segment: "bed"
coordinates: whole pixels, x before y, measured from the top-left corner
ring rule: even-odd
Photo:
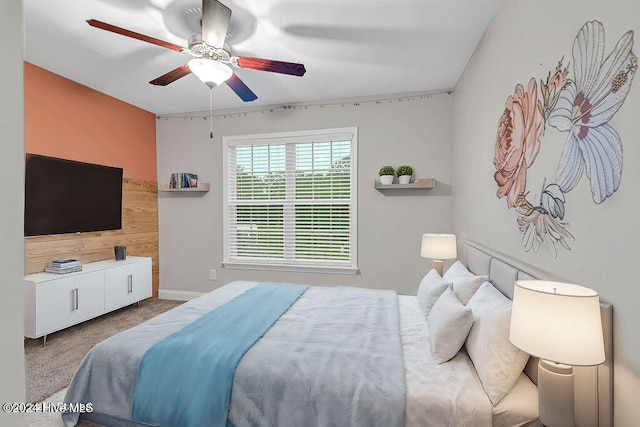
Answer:
[[[86,355],[65,396],[65,403],[91,403],[91,412],[64,412],[63,421],[69,427],[81,420],[110,426],[189,425],[362,425],[401,426],[449,425],[500,426],[537,425],[537,392],[533,370],[528,376],[523,369],[529,358],[518,355],[518,361],[510,370],[511,385],[503,386],[504,363],[488,355],[505,346],[503,334],[501,343],[487,344],[488,321],[474,319],[461,346],[452,353],[451,340],[436,337],[450,337],[452,323],[443,320],[452,313],[444,298],[437,297],[426,319],[422,300],[414,295],[398,295],[393,291],[248,282],[233,282],[100,343]],[[508,303],[491,289],[508,294],[516,278],[540,277],[501,261],[493,254],[467,243],[464,250],[467,273],[482,280],[482,291],[470,296],[467,304],[482,313],[480,293],[505,308]],[[269,318],[267,327],[247,339],[234,326],[253,322],[253,316]],[[226,387],[209,370],[227,364],[232,369]],[[220,339],[239,343],[228,355],[237,354],[237,360],[216,349]],[[275,313],[266,309],[287,298],[292,302]],[[284,292],[272,302],[265,299],[276,292]],[[456,306],[468,323],[468,312]],[[188,335],[204,332],[208,334],[217,328],[216,335]],[[484,283],[486,278],[496,282],[496,287]],[[442,293],[451,299],[452,289]],[[442,343],[437,349],[432,348],[434,342]],[[241,307],[253,307],[246,314]],[[214,356],[225,360],[211,362]]]
[[[595,367],[574,367],[575,411],[576,418],[575,422],[577,427],[610,427],[614,425],[613,418],[613,308],[611,304],[601,301],[600,308],[606,359],[604,363]],[[512,297],[514,280],[522,280],[541,279],[565,282],[564,278],[555,275],[519,261],[476,242],[465,241],[463,250],[465,263],[470,271],[479,275],[487,274],[495,286],[508,297]],[[525,372],[533,381],[537,383],[537,359],[532,357],[525,368]]]

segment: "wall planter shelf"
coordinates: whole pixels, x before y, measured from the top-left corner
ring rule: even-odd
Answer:
[[[168,184],[161,184],[160,189],[161,192],[186,192],[205,193],[210,191],[210,183],[198,183],[198,187],[186,188],[170,188]]]
[[[379,182],[379,180],[375,180],[375,184],[374,185],[377,190],[403,189],[431,189],[435,187],[435,178],[427,178],[425,179],[416,179],[408,184],[396,184],[384,185]]]

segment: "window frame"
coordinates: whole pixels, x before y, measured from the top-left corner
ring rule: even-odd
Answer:
[[[358,127],[337,128],[241,135],[223,136],[223,258],[222,267],[227,268],[234,268],[256,270],[267,270],[347,274],[354,274],[358,272],[357,259],[357,206],[358,170],[357,166],[358,140]],[[279,144],[347,140],[349,135],[351,140],[350,149],[351,162],[350,199],[350,215],[349,240],[350,258],[348,262],[337,262],[329,260],[305,260],[250,258],[244,260],[237,258],[231,259],[230,248],[230,222],[229,183],[230,179],[229,170],[229,155],[230,147],[245,145]],[[288,180],[291,173],[286,173]]]

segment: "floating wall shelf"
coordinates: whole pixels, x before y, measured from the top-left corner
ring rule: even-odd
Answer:
[[[188,192],[205,193],[210,191],[210,183],[198,183],[198,187],[186,188],[170,188],[168,184],[161,184],[160,189],[161,192]]]
[[[375,188],[379,190],[396,189],[431,189],[435,187],[435,178],[427,178],[423,179],[416,179],[408,184],[396,184],[384,185],[379,182],[379,180],[375,180]]]

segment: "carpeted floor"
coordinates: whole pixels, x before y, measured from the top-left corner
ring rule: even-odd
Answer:
[[[50,412],[31,412],[25,414],[25,423],[26,427],[64,427],[60,413]],[[43,401],[56,405],[62,402],[66,393],[66,389],[62,389]],[[83,427],[91,426],[90,424],[81,422],[76,426]]]
[[[29,402],[40,402],[62,389],[67,387],[80,363],[86,354],[94,345],[119,332],[128,329],[161,313],[180,305],[181,301],[150,299],[141,302],[139,308],[135,305],[123,308],[52,334],[48,335],[46,346],[42,347],[42,338],[37,340],[25,339],[25,360],[27,372],[27,398]]]

